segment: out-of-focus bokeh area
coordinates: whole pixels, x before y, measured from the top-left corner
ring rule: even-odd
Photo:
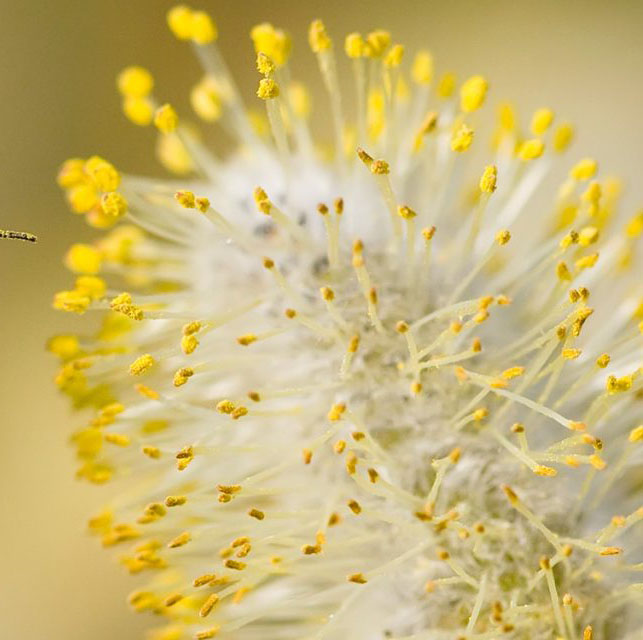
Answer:
[[[84,531],[86,517],[100,505],[104,490],[76,482],[67,436],[83,417],[73,415],[52,384],[56,363],[43,349],[49,334],[80,327],[83,322],[50,309],[52,293],[72,284],[60,258],[70,243],[97,235],[69,211],[53,180],[59,163],[68,156],[103,155],[124,171],[163,174],[153,155],[154,131],[132,126],[121,114],[114,78],[120,68],[133,62],[148,67],[156,77],[158,97],[174,101],[180,112],[188,112],[187,92],[201,74],[188,45],[175,41],[166,28],[164,16],[169,0],[0,0],[0,227],[30,231],[40,236],[37,246],[0,240],[0,450],[2,454],[0,504],[0,618],[3,638],[20,640],[133,639],[141,637],[145,622],[129,612],[124,598],[134,583]],[[546,105],[577,124],[579,133],[572,156],[596,155],[604,166],[628,179],[630,207],[640,206],[643,129],[641,122],[643,50],[643,3],[636,0],[443,1],[419,0],[312,1],[308,0],[195,0],[194,4],[212,12],[220,26],[220,46],[248,101],[253,101],[257,77],[248,33],[253,24],[267,20],[290,31],[294,40],[293,75],[317,80],[315,61],[307,46],[306,31],[311,18],[322,17],[336,40],[343,64],[343,35],[385,26],[412,51],[423,45],[435,54],[438,71],[455,70],[460,77],[480,72],[491,78],[490,103],[512,98],[525,114]]]

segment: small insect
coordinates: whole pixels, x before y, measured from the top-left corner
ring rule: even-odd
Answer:
[[[4,230],[0,229],[0,239],[20,240],[34,243],[37,242],[37,236],[26,232],[20,232],[8,230]]]

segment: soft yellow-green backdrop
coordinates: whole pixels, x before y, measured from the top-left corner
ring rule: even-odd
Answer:
[[[127,63],[149,66],[157,78],[158,94],[184,106],[186,90],[200,75],[187,46],[172,39],[163,23],[169,0],[0,0],[0,227],[30,230],[41,238],[37,246],[0,241],[0,451],[2,455],[0,501],[0,636],[12,640],[127,640],[141,637],[144,622],[128,612],[124,601],[131,581],[84,532],[85,517],[99,501],[99,490],[75,482],[66,437],[78,422],[52,387],[54,363],[43,351],[47,335],[72,325],[74,319],[50,311],[51,292],[68,286],[70,279],[60,260],[71,241],[93,235],[80,218],[69,213],[53,181],[58,163],[67,156],[100,153],[126,171],[159,172],[151,151],[154,133],[133,127],[121,116],[114,86],[115,73]],[[491,78],[493,99],[514,98],[524,111],[548,104],[579,125],[578,153],[597,155],[604,165],[629,179],[632,207],[643,201],[640,183],[643,136],[641,121],[643,50],[643,3],[638,0],[583,1],[333,0],[318,2],[307,0],[199,0],[198,6],[211,10],[219,22],[221,47],[250,101],[257,76],[247,32],[253,23],[269,20],[288,29],[294,36],[296,75],[313,69],[314,60],[306,45],[306,26],[311,19],[323,16],[332,35],[384,26],[411,48],[426,45],[434,51],[440,69],[452,69],[463,75],[481,71]]]

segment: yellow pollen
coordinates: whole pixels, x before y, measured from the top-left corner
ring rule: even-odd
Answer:
[[[390,45],[391,40],[391,36],[389,32],[384,30],[375,30],[375,31],[368,33],[366,38],[367,48],[367,56],[377,58],[382,57]]]
[[[149,457],[153,459],[159,459],[161,456],[161,452],[159,448],[154,446],[147,445],[142,448],[142,452]]]
[[[248,333],[250,334],[245,334],[237,338],[237,343],[243,346],[248,346],[254,342],[258,339],[256,335],[257,334]]]
[[[104,214],[112,218],[118,218],[122,216],[127,212],[128,204],[125,198],[119,192],[108,192],[103,195],[101,199],[101,208]]]
[[[567,349],[563,349],[562,354],[563,359],[568,360],[573,360],[579,357],[582,353],[580,349],[568,348]]]
[[[262,52],[257,53],[256,65],[257,69],[262,75],[267,76],[271,75],[275,70],[275,65],[269,56]]]
[[[264,100],[274,99],[280,95],[280,90],[278,84],[271,78],[261,78],[256,94],[260,98]]]
[[[502,246],[506,245],[510,241],[511,237],[510,231],[506,230],[501,230],[496,233],[495,239],[498,244]]]
[[[216,410],[220,413],[229,415],[232,414],[236,407],[234,403],[226,399],[219,402],[216,406]]]
[[[493,193],[496,189],[497,173],[497,169],[495,165],[491,165],[486,167],[480,179],[479,184],[480,189],[482,193]]]
[[[75,273],[94,274],[98,273],[100,269],[102,260],[99,250],[89,245],[78,243],[71,246],[64,258],[66,267]]]
[[[348,576],[347,575],[347,580],[354,583],[359,584],[365,584],[368,580],[364,577],[363,573],[355,573]]]
[[[453,134],[451,140],[451,149],[456,152],[463,152],[469,149],[473,141],[474,133],[473,129],[472,129],[465,124],[462,124]]]
[[[643,442],[643,425],[639,425],[639,426],[633,429],[629,434],[628,438],[629,442],[633,443],[638,442]]]
[[[174,196],[176,200],[182,207],[187,208],[195,208],[195,194],[191,191],[177,191]]]
[[[213,592],[207,599],[199,611],[200,617],[207,617],[210,613],[219,600],[219,596]]]
[[[404,53],[404,46],[400,44],[396,44],[389,50],[384,59],[384,63],[386,67],[391,68],[395,68],[400,66]]]
[[[579,270],[593,267],[596,263],[598,261],[599,255],[598,253],[594,253],[583,257],[579,259],[575,263],[575,267]]]
[[[409,207],[405,205],[397,206],[397,211],[399,216],[406,220],[411,220],[416,217],[417,217],[417,213]]]
[[[251,508],[248,512],[249,516],[260,521],[264,519],[266,517],[265,516],[264,512],[260,510],[255,508]]]
[[[207,630],[202,631],[198,632],[194,636],[196,640],[209,640],[217,635],[221,627],[217,625]]]
[[[594,177],[598,169],[598,163],[592,158],[584,158],[577,163],[570,171],[570,177],[578,181],[587,181]]]
[[[525,370],[525,368],[521,366],[516,366],[507,369],[502,372],[501,377],[508,380],[513,378],[522,376]]]
[[[130,375],[138,376],[148,371],[155,363],[154,358],[149,354],[144,354],[136,359],[129,367],[129,371]]]
[[[327,416],[329,421],[339,421],[346,410],[346,406],[343,404],[334,404],[331,408]]]
[[[184,532],[179,535],[167,544],[168,548],[177,548],[183,546],[191,541],[192,538],[190,532]]]

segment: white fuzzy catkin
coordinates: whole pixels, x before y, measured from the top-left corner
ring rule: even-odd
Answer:
[[[131,606],[166,620],[152,635],[155,640],[226,638],[238,640],[580,640],[641,639],[642,500],[641,240],[643,213],[621,224],[616,181],[599,177],[593,159],[577,161],[557,194],[543,186],[546,175],[562,170],[571,127],[551,128],[553,112],[541,108],[531,121],[532,138],[525,140],[511,108],[504,105],[490,150],[478,122],[488,83],[475,75],[456,93],[449,73],[432,88],[432,58],[420,51],[409,75],[402,64],[403,50],[383,31],[347,37],[345,50],[354,66],[357,98],[340,95],[333,44],[320,20],[311,25],[310,44],[319,62],[337,142],[334,152],[315,147],[309,128],[306,89],[288,80],[289,37],[266,23],[252,30],[268,118],[250,121],[216,48],[217,28],[207,15],[182,6],[171,10],[167,21],[179,39],[192,39],[207,76],[192,92],[192,105],[205,121],[217,121],[239,144],[225,159],[210,152],[169,105],[157,106],[149,73],[135,66],[118,76],[126,115],[137,124],[160,128],[159,155],[168,168],[187,175],[177,182],[122,175],[102,157],[68,160],[58,176],[73,210],[108,232],[92,245],[74,244],[65,261],[79,276],[73,289],[56,294],[54,307],[102,316],[98,332],[52,337],[49,347],[63,362],[56,381],[77,407],[94,410],[88,424],[73,435],[80,461],[78,477],[112,486],[110,501],[89,526],[138,579]]]

